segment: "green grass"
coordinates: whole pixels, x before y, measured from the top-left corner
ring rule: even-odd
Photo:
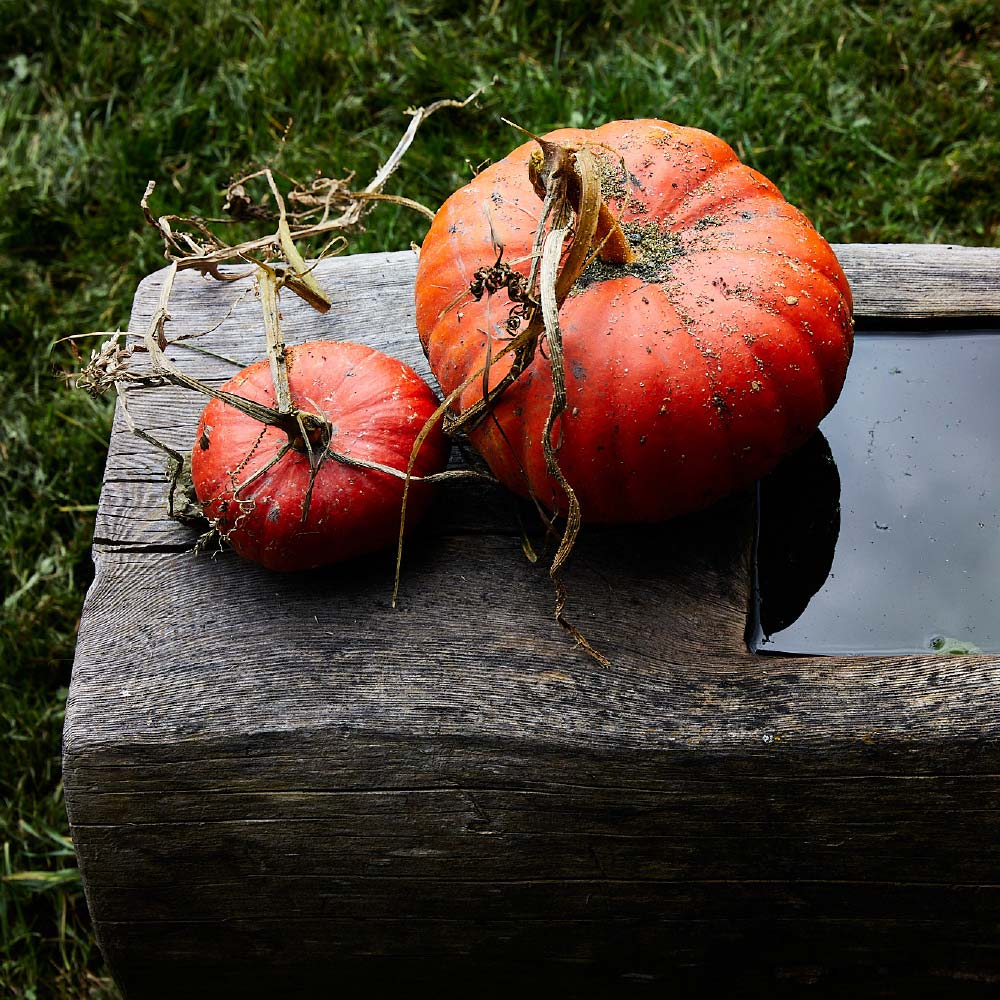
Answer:
[[[948,241],[997,245],[1000,237],[1000,117],[994,100],[1000,66],[1000,30],[994,4],[969,0],[817,5],[811,2],[614,3],[591,25],[590,3],[494,3],[492,8],[447,2],[351,4],[364,14],[320,13],[321,4],[210,3],[0,2],[0,538],[3,603],[0,660],[0,843],[2,847],[0,987],[17,996],[112,996],[89,927],[66,831],[59,772],[59,738],[78,613],[91,572],[88,549],[109,422],[107,409],[67,390],[55,375],[73,363],[62,336],[126,325],[134,284],[162,262],[155,238],[142,227],[136,205],[148,177],[158,179],[157,210],[216,212],[219,188],[232,175],[279,153],[281,168],[295,175],[352,170],[367,179],[389,151],[404,124],[403,106],[466,93],[497,78],[475,110],[444,112],[427,122],[391,188],[434,206],[483,162],[500,156],[517,141],[497,117],[504,114],[535,130],[651,114],[718,132],[807,212],[830,241]],[[354,249],[402,248],[423,235],[420,219],[389,208],[377,213]]]

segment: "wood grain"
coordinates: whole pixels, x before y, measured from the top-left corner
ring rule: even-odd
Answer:
[[[746,495],[662,528],[588,530],[568,565],[569,616],[614,662],[604,670],[576,649],[553,620],[550,581],[521,554],[517,506],[488,484],[443,487],[428,524],[407,546],[399,608],[391,608],[392,555],[310,574],[275,575],[230,555],[194,556],[194,531],[167,519],[163,455],[131,434],[117,414],[95,534],[96,577],[84,608],[64,732],[64,784],[72,831],[99,940],[128,998],[183,996],[195,981],[216,996],[315,996],[318,983],[386,990],[423,982],[443,995],[548,988],[569,996],[738,981],[740,989],[890,996],[936,984],[953,996],[1000,980],[1000,657],[754,658],[744,648],[752,510]],[[1000,315],[996,249],[836,247],[855,289],[859,316],[907,318]],[[327,260],[316,271],[335,304],[323,317],[293,298],[282,299],[286,340],[353,339],[385,349],[429,375],[413,329],[412,253]],[[171,303],[170,336],[213,331],[170,351],[193,374],[220,382],[264,351],[246,282],[222,285],[185,273]],[[179,450],[187,447],[202,403],[189,392],[157,387],[128,395],[136,421]],[[137,292],[130,330],[146,328],[162,275],[152,275]]]
[[[935,318],[1000,317],[1000,248],[925,244],[834,244],[834,249],[848,278],[854,297],[856,317],[862,321],[870,318],[904,320]]]

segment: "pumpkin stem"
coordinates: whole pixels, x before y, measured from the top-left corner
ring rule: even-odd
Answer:
[[[307,411],[298,410],[292,416],[294,428],[282,426],[282,430],[288,434],[290,444],[293,449],[301,453],[308,453],[314,449],[318,452],[323,452],[327,447],[332,437],[332,424],[321,416]]]
[[[582,176],[582,154],[590,155],[583,149],[577,150],[538,138],[541,149],[534,151],[529,160],[529,177],[538,196],[544,200],[551,178],[557,173],[564,174],[566,199],[578,218],[588,209],[585,203],[585,187]],[[597,222],[591,246],[588,250],[595,249],[603,262],[625,265],[633,263],[638,259],[616,217],[601,195],[597,207]],[[554,154],[553,149],[559,150],[559,154]]]
[[[280,277],[277,271],[266,264],[259,264],[257,280],[260,293],[268,355],[277,404],[278,426],[287,434],[291,447],[298,452],[312,454],[313,447],[322,452],[330,441],[332,430],[330,422],[320,415],[297,409],[292,400],[285,347],[281,330],[278,297]]]

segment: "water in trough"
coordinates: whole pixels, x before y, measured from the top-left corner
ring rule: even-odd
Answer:
[[[760,485],[757,557],[759,628],[751,628],[750,645],[761,653],[886,654],[965,650],[1000,651],[1000,334],[976,329],[950,332],[873,331],[859,334],[842,397],[821,426],[821,434]]]

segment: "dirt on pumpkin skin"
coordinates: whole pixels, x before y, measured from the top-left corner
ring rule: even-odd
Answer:
[[[628,178],[624,164],[620,162],[612,163],[608,157],[599,155],[597,159],[597,164],[602,198],[606,201],[624,201],[631,195],[626,181],[631,180],[641,191],[641,186],[636,178]]]
[[[596,257],[581,273],[570,293],[571,296],[599,282],[632,276],[648,283],[664,283],[671,275],[670,262],[686,254],[686,250],[677,234],[665,230],[655,222],[644,223],[624,222],[621,227],[638,258],[634,262],[626,264],[606,262]]]

